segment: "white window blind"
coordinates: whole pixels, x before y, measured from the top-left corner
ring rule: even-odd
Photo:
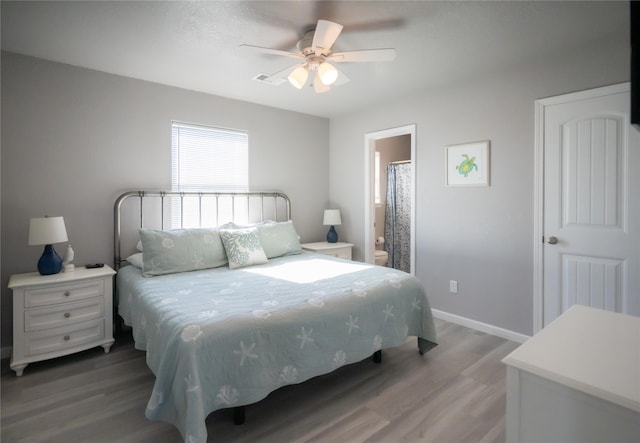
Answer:
[[[247,132],[172,122],[172,191],[193,192],[203,191],[214,192],[241,192],[248,191],[248,136]],[[200,226],[202,221],[198,207],[191,204],[186,204],[180,217],[180,199],[173,199],[172,206],[172,228]]]
[[[221,192],[242,191],[248,191],[248,136],[246,132],[192,125],[173,122],[172,127],[172,190],[177,191],[217,191]]]

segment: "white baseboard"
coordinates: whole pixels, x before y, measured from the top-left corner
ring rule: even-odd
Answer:
[[[446,312],[432,309],[433,316],[440,319],[486,333],[519,343],[523,343],[529,339],[530,337],[526,335],[502,328],[481,322]]]
[[[11,346],[8,346],[0,348],[0,359],[6,359],[10,358],[12,352],[12,348]]]

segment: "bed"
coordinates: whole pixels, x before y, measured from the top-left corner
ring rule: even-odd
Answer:
[[[282,386],[298,383],[380,353],[381,349],[402,345],[408,336],[416,336],[418,349],[422,355],[436,345],[436,335],[428,299],[420,282],[413,276],[393,269],[344,260],[302,250],[290,217],[290,203],[287,197],[278,193],[176,195],[171,192],[137,192],[124,193],[115,205],[116,295],[119,316],[131,327],[136,348],[146,352],[146,363],[157,378],[146,409],[147,418],[173,423],[187,442],[207,442],[206,421],[207,414],[222,408],[234,408],[240,421],[246,404],[255,403]],[[189,204],[184,201],[192,197],[200,210],[214,208],[216,228],[184,227],[165,229],[165,221],[159,220],[159,229],[145,228],[145,218],[149,223],[147,197],[161,219],[176,218],[176,206],[181,213]],[[123,232],[124,202],[127,198],[135,201],[133,212],[140,216],[131,235]],[[239,207],[240,217],[230,216],[224,221],[220,216],[225,198],[238,201],[229,204],[234,210]],[[253,206],[259,206],[258,220],[250,220]],[[175,259],[179,256],[197,257],[189,260]],[[123,246],[126,237],[131,246]]]

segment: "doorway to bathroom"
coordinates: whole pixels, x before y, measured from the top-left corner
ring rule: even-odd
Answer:
[[[415,274],[415,175],[416,125],[404,126],[365,134],[365,224],[364,228],[365,248],[365,262],[370,263],[381,263],[385,258],[388,266]],[[387,252],[386,258],[381,251]]]

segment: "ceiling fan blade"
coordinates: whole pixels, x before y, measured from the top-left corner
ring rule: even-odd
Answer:
[[[300,66],[304,66],[304,63],[300,63],[302,64],[297,64],[290,66],[275,73],[270,75],[269,78],[276,78],[281,79],[288,80],[288,75],[295,69]]]
[[[338,76],[334,84],[335,85],[337,86],[345,84],[349,82],[350,80],[348,76],[340,69],[336,68],[338,72]]]
[[[318,20],[318,22],[314,34],[312,45],[313,50],[316,55],[323,54],[327,54],[343,29],[343,26],[339,24],[325,20]]]
[[[329,91],[331,88],[331,86],[323,84],[321,80],[320,79],[319,75],[316,70],[316,73],[313,82],[314,92],[317,94],[323,93]]]
[[[287,51],[280,50],[276,49],[250,45],[245,44],[241,44],[239,47],[243,49],[246,49],[273,55],[289,57],[299,59],[304,59],[304,55],[298,53]]]
[[[395,49],[389,48],[377,49],[361,50],[342,52],[335,53],[326,58],[327,61],[340,62],[378,62],[391,61],[395,59],[396,53]]]
[[[253,79],[265,83],[270,84],[276,86],[280,85],[288,81],[288,77],[294,70],[300,66],[304,66],[304,64],[295,64],[297,65],[290,66],[275,73],[270,75],[264,74],[259,74]]]

